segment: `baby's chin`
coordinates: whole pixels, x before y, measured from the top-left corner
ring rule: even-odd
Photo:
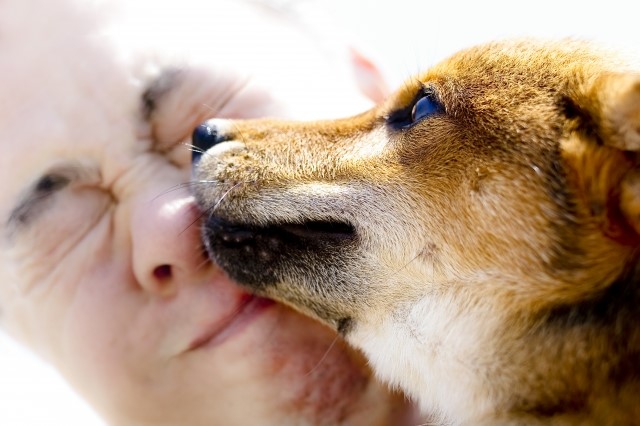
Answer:
[[[317,414],[326,420],[335,415],[335,425],[347,413],[352,413],[356,410],[377,409],[395,401],[395,397],[390,395],[385,387],[374,380],[363,356],[357,351],[350,347],[331,329],[282,305],[277,305],[273,312],[276,316],[272,330],[265,329],[266,337],[263,341],[264,365],[264,373],[282,382],[280,386],[274,387],[281,395],[289,393],[283,400],[291,403],[291,408],[298,412],[303,412],[312,417]]]

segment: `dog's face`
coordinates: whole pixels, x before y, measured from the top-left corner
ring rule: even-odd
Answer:
[[[381,106],[356,117],[336,121],[308,123],[261,121],[236,122],[210,121],[195,132],[196,143],[216,145],[203,156],[196,177],[211,184],[197,186],[197,197],[208,218],[203,234],[211,255],[231,276],[261,294],[283,300],[337,328],[372,356],[377,336],[399,334],[431,347],[434,353],[456,344],[454,336],[467,335],[472,342],[491,348],[509,332],[498,330],[523,328],[527,320],[507,322],[508,318],[528,318],[553,307],[570,305],[589,298],[621,274],[638,241],[637,231],[640,193],[635,150],[640,149],[640,79],[617,62],[578,42],[544,43],[525,41],[490,44],[463,51],[411,80]]]

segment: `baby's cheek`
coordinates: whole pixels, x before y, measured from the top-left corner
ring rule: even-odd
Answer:
[[[53,211],[40,221],[20,235],[10,250],[5,251],[2,272],[6,273],[6,285],[0,291],[0,296],[10,307],[4,313],[6,325],[17,338],[50,362],[56,364],[67,355],[70,329],[93,321],[97,313],[89,311],[85,317],[79,318],[73,313],[83,297],[83,291],[97,293],[99,287],[95,277],[101,277],[113,262],[109,208],[109,202],[98,197],[92,208],[81,204],[75,209]],[[92,338],[91,333],[85,333],[81,339]],[[112,317],[104,321],[113,321]]]
[[[95,402],[109,401],[118,405],[126,403],[126,399],[140,391],[137,384],[144,383],[154,375],[149,373],[157,364],[149,352],[147,346],[133,342],[132,336],[138,328],[136,312],[131,302],[136,296],[123,297],[127,292],[126,280],[108,273],[102,276],[87,275],[76,285],[71,299],[66,300],[66,306],[61,315],[60,327],[56,332],[61,344],[57,352],[56,366],[79,392]],[[143,311],[138,307],[137,311]]]
[[[96,262],[95,251],[106,243],[110,232],[108,228],[113,200],[109,195],[99,190],[83,190],[78,193],[70,194],[53,203],[37,222],[31,224],[16,236],[10,256],[10,261],[15,267],[23,281],[27,282],[28,290],[42,282],[55,280],[69,270],[82,271]]]

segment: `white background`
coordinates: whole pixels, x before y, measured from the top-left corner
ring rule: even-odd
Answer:
[[[462,47],[500,37],[515,36],[562,36],[587,37],[633,51],[640,37],[640,28],[632,1],[560,1],[539,0],[527,2],[508,1],[385,0],[319,0],[315,3],[325,8],[327,13],[321,22],[327,25],[327,30],[351,37],[378,62],[391,87],[397,87],[404,79]],[[41,364],[26,351],[0,334],[0,426],[78,425],[95,426],[102,424],[49,367]],[[285,6],[291,6],[296,0],[279,2]],[[305,10],[302,0],[295,6]],[[159,5],[161,1],[149,3]]]

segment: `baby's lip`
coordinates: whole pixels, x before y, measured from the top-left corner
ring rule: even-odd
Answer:
[[[195,350],[205,346],[209,347],[218,345],[228,338],[239,333],[262,312],[270,306],[276,303],[272,300],[244,293],[239,298],[236,308],[232,310],[229,314],[211,324],[189,344],[187,351]]]

